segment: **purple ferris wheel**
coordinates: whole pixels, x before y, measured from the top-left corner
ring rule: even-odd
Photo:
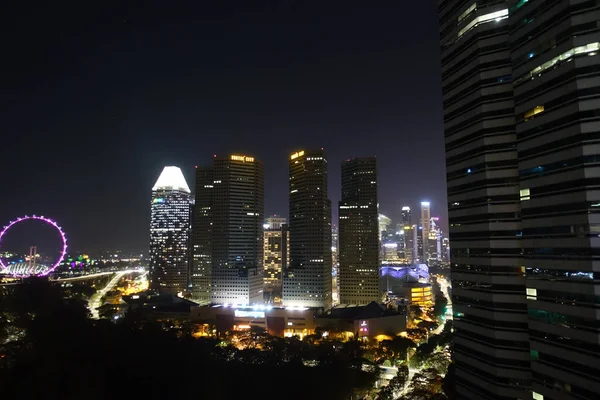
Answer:
[[[32,220],[37,220],[45,223],[53,227],[59,232],[62,242],[61,250],[59,258],[51,267],[47,267],[40,264],[36,264],[36,255],[37,251],[36,246],[30,247],[30,253],[28,263],[24,263],[15,269],[12,264],[5,263],[0,256],[0,266],[3,273],[17,277],[40,276],[46,276],[56,269],[64,259],[67,249],[67,242],[65,234],[60,226],[54,220],[41,216],[31,215],[33,216],[24,216],[12,221],[0,231],[0,246],[1,248],[3,238],[10,229],[15,225],[22,222]]]

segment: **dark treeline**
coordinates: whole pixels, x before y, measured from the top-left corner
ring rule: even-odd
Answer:
[[[376,368],[369,372],[362,371],[363,361],[359,346],[355,342],[343,343],[332,341],[310,344],[291,338],[265,337],[261,339],[261,349],[250,347],[240,350],[224,341],[212,338],[195,339],[184,329],[172,329],[168,323],[148,322],[131,312],[116,323],[105,320],[91,320],[82,297],[65,298],[64,290],[41,279],[31,278],[20,285],[11,293],[0,298],[0,384],[4,398],[23,399],[114,399],[125,398],[170,399],[186,396],[197,398],[224,399],[254,398],[282,396],[289,399],[347,399],[353,394],[367,393],[377,377]],[[306,360],[314,361],[317,367],[305,367]]]

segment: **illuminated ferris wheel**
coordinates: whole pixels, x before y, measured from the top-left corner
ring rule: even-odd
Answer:
[[[65,234],[60,226],[54,220],[41,216],[32,215],[18,218],[11,222],[0,231],[0,249],[2,248],[3,240],[12,227],[25,221],[37,220],[46,224],[54,228],[59,233],[62,243],[60,254],[56,262],[49,267],[37,262],[37,246],[30,246],[29,251],[29,257],[27,257],[27,262],[12,263],[6,262],[0,256],[0,266],[3,273],[17,277],[40,276],[46,276],[56,269],[64,259],[67,249],[67,242]]]

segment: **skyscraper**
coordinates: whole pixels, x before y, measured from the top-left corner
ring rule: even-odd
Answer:
[[[327,161],[323,150],[315,151],[299,151],[292,154],[289,161],[289,173],[290,265],[284,274],[283,287],[283,300],[285,305],[322,307],[326,309],[331,307],[332,278],[331,225],[331,203],[327,196]]]
[[[207,290],[206,285],[210,282],[210,302],[221,304],[254,304],[263,302],[263,253],[264,171],[262,163],[251,157],[240,155],[231,155],[224,157],[214,157],[212,168],[197,169],[197,181],[196,186],[200,189],[195,203],[194,220],[200,223],[194,227],[194,256],[195,264],[192,273],[192,282],[198,288],[192,292],[198,292],[205,296]],[[207,262],[211,264],[210,273],[206,270]]]
[[[188,276],[188,250],[190,230],[190,209],[191,199],[190,190],[180,168],[173,166],[167,166],[163,170],[152,189],[150,228],[150,287],[161,292],[175,294],[187,292]]]
[[[430,223],[430,202],[421,202],[421,235],[422,251],[421,258],[422,262],[427,262],[429,257],[430,251],[429,245]]]
[[[484,4],[454,0],[439,0],[448,190],[455,340],[454,351],[457,391],[462,399],[594,399],[600,391],[599,320],[594,267],[599,245],[595,225],[597,193],[594,189],[596,161],[600,156],[595,143],[599,137],[600,43],[597,2],[540,0],[490,1]]]
[[[353,158],[342,163],[342,195],[339,204],[339,222],[340,262],[339,274],[340,290],[340,303],[365,305],[380,299],[379,284],[379,220],[377,196],[377,173],[375,157]]]
[[[193,208],[192,239],[192,245],[193,251],[191,272],[192,298],[200,304],[207,304],[211,302],[212,273],[212,209],[214,180],[212,168],[208,168],[196,167],[195,198],[195,203]]]
[[[403,231],[404,247],[404,256],[407,263],[411,264],[415,262],[417,256],[414,250],[415,244],[411,210],[409,206],[403,206],[401,212],[401,230]]]

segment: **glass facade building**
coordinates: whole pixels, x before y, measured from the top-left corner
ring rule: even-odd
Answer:
[[[232,155],[223,157],[213,157],[213,167],[197,168],[196,177],[197,194],[194,209],[194,224],[193,243],[194,249],[192,277],[192,293],[203,299],[207,298],[210,291],[210,302],[218,304],[238,304],[243,305],[263,303],[263,229],[264,207],[264,169],[262,163],[253,157],[241,155]]]
[[[290,263],[283,276],[283,301],[285,306],[320,307],[327,309],[332,307],[332,249],[331,203],[327,195],[327,161],[324,150],[315,151],[299,151],[292,154],[289,159],[289,220],[290,242]]]
[[[595,399],[600,391],[600,303],[598,295],[598,262],[600,242],[596,223],[600,193],[596,188],[600,156],[600,28],[597,1],[518,0],[510,1],[491,0],[481,1],[439,0],[443,91],[455,335],[454,346],[458,398],[479,399]]]
[[[379,288],[379,254],[380,216],[378,212],[377,189],[377,165],[375,157],[353,158],[342,163],[342,195],[339,204],[339,264],[340,304],[346,304],[365,305],[381,299],[381,294]],[[397,259],[397,248],[392,248],[393,253]],[[391,221],[389,221],[386,228],[390,229]],[[398,244],[394,242],[389,244]]]
[[[190,208],[192,199],[189,188],[180,168],[173,166],[167,166],[163,170],[152,190],[150,224],[150,258],[149,263],[150,289],[173,294],[186,293],[188,284],[188,251],[190,235]]]

